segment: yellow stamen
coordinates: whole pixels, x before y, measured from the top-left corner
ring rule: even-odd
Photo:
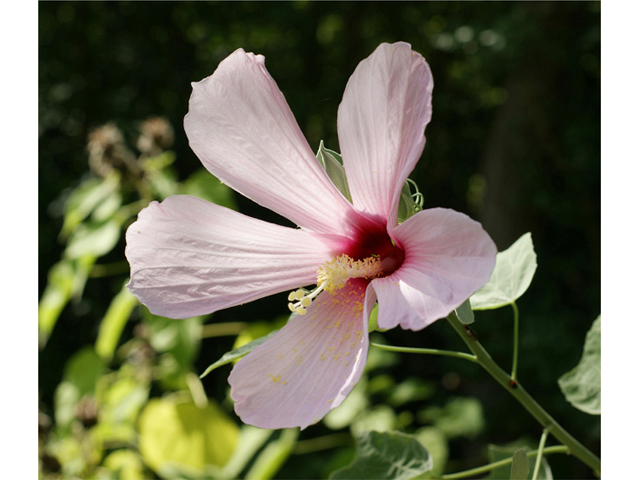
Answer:
[[[369,257],[362,260],[354,260],[346,254],[342,254],[321,266],[318,271],[317,278],[317,287],[309,292],[301,288],[289,293],[288,298],[290,311],[294,312],[300,315],[306,314],[306,307],[310,306],[313,299],[317,297],[324,289],[330,293],[345,286],[348,280],[352,278],[374,278],[383,274],[380,260],[378,256]]]

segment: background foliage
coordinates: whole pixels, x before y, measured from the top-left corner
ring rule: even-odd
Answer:
[[[43,475],[118,478],[176,475],[159,464],[171,452],[161,445],[144,444],[146,419],[151,414],[202,424],[208,421],[227,426],[225,435],[249,449],[254,432],[240,428],[228,399],[225,366],[204,378],[200,394],[196,376],[239,342],[259,337],[283,321],[286,294],[179,324],[153,316],[120,293],[128,274],[122,232],[135,217],[140,191],[127,176],[101,181],[103,211],[83,213],[69,207],[75,191],[100,177],[89,172],[87,142],[90,132],[111,121],[124,135],[119,148],[125,148],[151,179],[148,199],[186,191],[233,205],[246,214],[281,223],[287,221],[208,181],[181,128],[193,82],[210,75],[221,60],[237,48],[265,55],[268,69],[284,94],[313,149],[323,140],[328,149],[339,150],[335,114],[347,81],[355,66],[382,42],[407,41],[428,60],[435,78],[433,119],[427,130],[427,147],[412,177],[425,196],[425,207],[448,206],[480,220],[502,251],[527,231],[532,233],[539,266],[531,286],[519,302],[521,317],[520,378],[533,396],[592,451],[599,452],[599,419],[576,410],[564,399],[556,380],[579,363],[586,334],[600,310],[600,4],[596,2],[428,2],[229,2],[215,3],[131,2],[39,3],[39,294],[42,299],[52,275],[70,296],[40,353],[41,461]],[[240,472],[287,478],[321,478],[350,461],[356,448],[350,433],[376,425],[422,435],[447,472],[487,463],[486,444],[505,445],[526,437],[536,444],[540,427],[477,366],[449,358],[384,355],[378,350],[348,408],[294,438],[287,431],[254,441],[256,456],[270,448],[263,458],[282,458],[282,462],[248,461]],[[476,313],[475,328],[496,362],[507,367],[511,358],[511,315],[507,309]],[[419,332],[388,331],[383,340],[394,345],[452,348],[463,347],[444,321]],[[164,116],[175,131],[173,143],[155,152],[140,150],[137,144],[142,121],[154,116]],[[549,457],[556,478],[590,478],[580,462]],[[218,450],[190,461],[215,475],[233,453]],[[208,326],[232,324],[230,336]]]

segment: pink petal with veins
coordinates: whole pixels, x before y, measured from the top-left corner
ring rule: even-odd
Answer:
[[[237,363],[234,367],[229,378],[232,398],[235,402],[235,411],[243,422],[262,428],[273,428],[306,427],[319,421],[332,409],[340,405],[361,377],[366,361],[368,345],[367,323],[373,303],[364,304],[366,282],[359,280],[350,280],[344,287],[333,294],[323,292],[307,310],[307,314],[295,317],[277,333]]]
[[[356,209],[388,218],[390,225],[396,225],[398,200],[404,183],[415,166],[423,150],[425,143],[424,130],[431,117],[431,97],[433,81],[429,67],[421,55],[411,50],[411,46],[406,43],[382,44],[366,59],[360,63],[348,82],[338,113],[338,131],[341,151],[352,199]]]
[[[175,318],[186,318],[207,313],[248,302],[276,293],[293,290],[316,281],[318,266],[331,257],[330,248],[319,237],[301,230],[285,227],[254,219],[228,209],[191,196],[172,196],[160,203],[153,202],[139,214],[138,219],[127,231],[126,255],[131,267],[130,291],[155,314]]]

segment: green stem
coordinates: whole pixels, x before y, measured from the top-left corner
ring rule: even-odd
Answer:
[[[599,474],[601,470],[601,460],[579,442],[565,430],[532,398],[520,384],[512,380],[506,372],[499,367],[477,340],[477,336],[471,332],[471,329],[461,323],[453,312],[447,319],[475,356],[479,364],[514,397],[518,400],[529,413],[560,442],[568,447],[570,453],[575,456]]]
[[[488,472],[495,469],[511,464],[514,458],[508,458],[491,463],[483,466],[468,470],[451,474],[448,474],[437,477],[443,480],[451,480],[464,478]],[[568,453],[568,447],[561,445],[543,448],[543,454],[562,453]],[[527,457],[532,457],[538,453],[535,451],[526,452]]]
[[[443,350],[423,348],[402,347],[379,344],[372,342],[371,341],[370,346],[389,351],[401,353],[409,353],[426,354],[448,356],[468,360],[478,364],[476,356],[462,352]]]
[[[540,467],[543,454],[544,447],[549,431],[545,428],[541,437],[538,450],[537,451],[537,455],[533,474],[531,478],[533,480],[537,480],[538,474]]]
[[[511,378],[514,382],[517,381],[518,351],[519,353],[519,310],[514,300],[511,304],[514,314],[514,336],[513,357]]]

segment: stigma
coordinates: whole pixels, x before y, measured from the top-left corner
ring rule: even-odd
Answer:
[[[365,258],[361,260],[355,260],[344,253],[327,262],[319,268],[317,276],[317,287],[310,291],[300,288],[290,293],[288,297],[289,302],[288,306],[291,312],[303,315],[307,313],[306,309],[312,302],[323,290],[332,293],[345,286],[348,280],[354,278],[362,278],[369,279],[378,277],[383,275],[384,271],[382,263],[379,256],[373,256]]]

